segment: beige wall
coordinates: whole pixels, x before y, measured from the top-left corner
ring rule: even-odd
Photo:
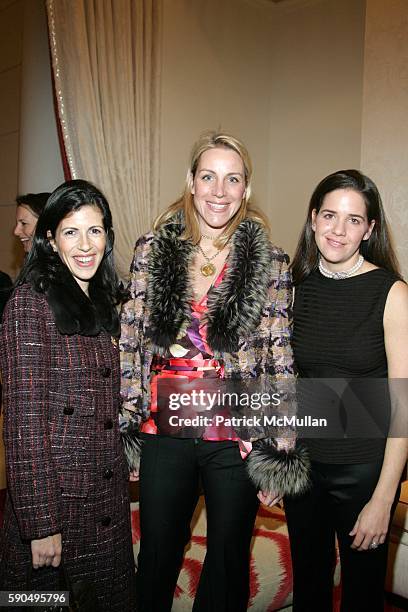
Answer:
[[[303,224],[310,195],[317,184],[327,174],[340,169],[359,167],[360,160],[365,0],[325,0],[306,2],[289,10],[277,12],[273,20],[273,36],[270,61],[269,159],[267,207],[271,214],[274,239],[292,255],[295,249],[300,231]]]
[[[289,0],[278,4],[259,0],[163,0],[163,75],[161,141],[161,207],[176,198],[182,187],[188,155],[192,143],[201,131],[210,128],[221,128],[235,133],[245,141],[252,154],[255,171],[255,199],[268,213],[272,224],[274,240],[293,253],[309,195],[318,179],[335,169],[359,165],[378,182],[393,226],[404,269],[408,273],[408,247],[405,239],[408,220],[405,213],[407,194],[407,104],[408,0],[367,0],[367,14],[365,18],[366,0]],[[19,124],[23,7],[43,5],[42,0],[0,0],[0,216],[0,269],[16,274],[22,251],[11,235],[14,218],[14,197],[18,190]],[[52,188],[60,177],[54,181],[46,179],[34,189]],[[43,156],[37,153],[31,157],[37,162]],[[50,84],[44,83],[43,92]]]
[[[309,196],[316,182],[326,174],[342,167],[359,166],[360,159],[365,0],[294,0],[278,5],[260,0],[199,0],[164,0],[163,39],[163,72],[161,146],[161,203],[163,207],[181,192],[190,147],[201,131],[211,128],[221,128],[237,135],[245,141],[252,155],[255,169],[254,186],[255,200],[270,216],[274,240],[290,252],[294,250]]]
[[[15,249],[16,245],[11,233],[15,217],[15,198],[18,182],[19,121],[20,91],[22,48],[22,0],[0,0],[0,169],[0,269],[13,275],[18,265]],[[0,415],[0,489],[5,488],[4,450],[2,443],[2,419]]]
[[[63,176],[53,106],[44,2],[40,0],[0,0],[0,208],[0,269],[15,277],[21,265],[24,253],[20,243],[12,235],[15,219],[15,198],[18,193],[45,191],[51,190],[63,181]]]
[[[164,0],[163,38],[161,150],[161,203],[163,208],[181,192],[191,146],[202,131],[219,128],[234,133],[245,141],[252,154],[256,172],[257,191],[261,194],[265,193],[268,179],[267,172],[268,131],[266,121],[269,114],[270,94],[269,67],[270,55],[270,7],[244,0],[202,0],[195,2],[188,0]]]
[[[377,183],[383,198],[384,204],[391,224],[404,276],[408,279],[408,4],[407,0],[367,0],[367,10],[365,50],[364,90],[361,168]]]
[[[0,0],[0,146],[0,269],[14,276],[19,265],[21,252],[11,233],[15,220],[15,198],[18,187],[19,124],[21,67],[22,57],[22,22],[23,0]]]
[[[24,6],[21,101],[20,124],[19,171],[19,182],[18,189],[19,193],[51,191],[64,181],[63,171],[58,139],[54,109],[46,14],[43,0],[24,0]]]

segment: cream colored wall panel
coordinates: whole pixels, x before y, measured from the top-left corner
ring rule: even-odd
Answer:
[[[0,135],[0,206],[13,202],[17,193],[18,175],[18,156],[19,136],[17,131],[9,134]]]
[[[408,6],[407,0],[367,0],[363,118],[361,165],[363,169],[377,184],[383,197],[384,203],[391,225],[404,275],[408,279],[408,122],[407,118],[408,104]]]
[[[50,191],[63,182],[64,178],[56,125],[53,100],[45,7],[44,0],[29,0],[24,6],[24,33],[22,59],[20,136],[19,165],[19,193],[33,192]]]
[[[21,2],[21,0],[0,0],[0,11],[1,11],[8,7],[12,4],[14,4],[17,2]]]
[[[19,129],[20,94],[20,68],[22,52],[22,16],[23,0],[16,0],[10,2],[0,0],[0,156],[0,268],[14,277],[20,265],[21,260],[20,245],[17,245],[12,233],[15,220],[15,197],[17,192],[18,176]]]
[[[22,44],[22,14],[23,2],[19,0],[12,4],[8,5],[0,11],[0,72],[17,65],[21,62]]]
[[[12,234],[15,222],[15,198],[17,194],[17,172],[18,132],[10,134],[0,135],[0,247],[0,270],[9,273],[13,279],[21,266],[23,255],[21,246]]]
[[[316,182],[326,174],[341,167],[359,166],[360,159],[365,0],[314,0],[289,3],[282,10],[272,3],[253,0],[201,0],[164,0],[163,78],[161,140],[161,207],[178,196],[183,183],[189,150],[197,135],[206,128],[221,128],[240,136],[249,148],[254,164],[254,199],[270,218],[274,241],[293,253],[304,217],[308,199]]]
[[[0,89],[1,93],[0,100],[0,134],[4,134],[12,132],[18,131],[19,127],[20,93],[20,84],[21,76],[20,67],[16,67],[0,73]]]
[[[277,15],[274,25],[270,66],[271,82],[271,100],[269,116],[270,136],[269,200],[274,240],[293,255],[304,220],[311,193],[318,182],[329,173],[343,168],[360,167],[362,91],[365,14],[365,0],[325,0],[302,5],[296,10]]]
[[[161,206],[164,207],[178,196],[183,186],[189,153],[193,143],[203,131],[210,129],[224,129],[245,140],[253,158],[255,171],[255,195],[262,206],[267,186],[268,133],[265,129],[265,118],[269,111],[270,80],[269,67],[270,27],[268,23],[270,11],[268,6],[262,6],[242,0],[204,0],[200,1],[182,0],[164,0],[163,39],[161,150]]]

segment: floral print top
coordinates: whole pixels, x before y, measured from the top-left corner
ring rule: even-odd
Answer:
[[[205,315],[207,311],[207,293],[197,302],[191,301],[191,320],[188,327],[182,327],[176,343],[169,347],[168,355],[164,357],[155,355],[152,360],[150,381],[151,389],[151,402],[149,419],[141,424],[140,431],[149,434],[158,434],[158,429],[155,418],[158,412],[158,406],[157,397],[159,380],[166,378],[178,378],[190,381],[199,378],[224,378],[224,369],[222,364],[213,356],[212,351],[206,341],[206,330]],[[238,442],[241,455],[244,459],[252,449],[252,443],[243,441],[239,438],[233,428],[223,425],[207,425],[202,435],[203,439],[211,441],[232,440]],[[223,279],[226,269],[226,263],[216,278],[213,286],[217,287]]]

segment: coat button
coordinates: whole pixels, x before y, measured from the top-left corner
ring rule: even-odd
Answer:
[[[109,479],[112,478],[113,474],[113,470],[109,468],[104,471],[103,476],[105,479]]]
[[[101,375],[103,378],[107,378],[110,376],[111,372],[111,368],[107,366],[100,366],[99,369],[99,371]]]
[[[74,407],[70,405],[66,405],[63,410],[64,415],[72,415],[74,412]]]
[[[107,419],[104,423],[104,428],[105,430],[109,430],[113,428],[113,423],[112,419]]]
[[[106,527],[110,525],[111,521],[111,517],[109,516],[104,516],[101,520],[101,522],[102,526]]]

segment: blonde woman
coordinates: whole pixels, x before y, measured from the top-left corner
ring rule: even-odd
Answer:
[[[199,435],[189,437],[163,436],[157,389],[163,378],[188,382],[193,387],[209,381],[288,379],[293,378],[293,360],[290,346],[291,288],[287,255],[270,243],[265,217],[251,206],[251,164],[247,150],[239,140],[229,135],[211,133],[203,136],[193,148],[184,194],[157,219],[152,232],[138,239],[131,269],[130,300],[122,311],[122,389],[126,436],[129,442],[132,429],[142,441],[140,475],[141,547],[138,562],[139,612],[170,612],[184,548],[190,538],[189,525],[198,498],[200,481],[204,492],[207,514],[207,550],[193,611],[244,612],[247,608],[249,593],[249,547],[259,499],[271,506],[284,494],[302,490],[307,482],[307,462],[301,453],[294,452],[286,438],[261,440],[268,434],[262,428],[246,433],[229,428],[204,427]],[[134,479],[139,476],[138,442],[135,438],[128,447]]]

